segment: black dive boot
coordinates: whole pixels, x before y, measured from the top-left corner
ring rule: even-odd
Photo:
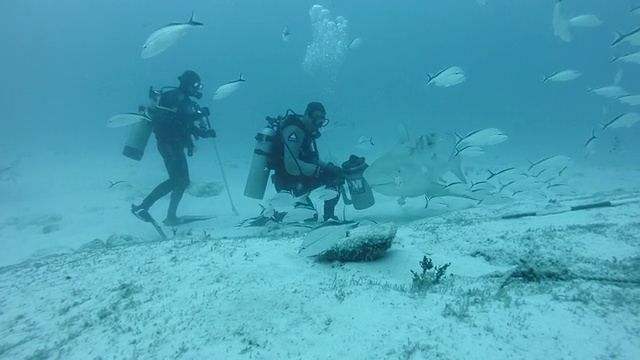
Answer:
[[[136,205],[132,204],[131,206],[131,210],[132,214],[141,220],[145,222],[152,222],[154,221],[150,214],[149,215],[148,209],[141,204],[142,205]]]

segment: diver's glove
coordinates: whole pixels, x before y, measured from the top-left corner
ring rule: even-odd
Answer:
[[[208,107],[203,107],[198,110],[198,113],[204,117],[206,117],[210,116],[210,111]]]
[[[213,129],[208,129],[203,132],[201,137],[204,138],[216,138],[217,135],[215,130]]]
[[[320,167],[319,176],[318,176],[321,181],[327,183],[331,182],[340,181],[344,178],[344,173],[343,169],[337,166],[332,163],[328,163]]]

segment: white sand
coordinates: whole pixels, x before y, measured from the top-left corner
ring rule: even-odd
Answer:
[[[522,196],[509,204],[463,208],[453,211],[424,210],[423,199],[411,199],[402,209],[391,199],[378,198],[375,208],[366,212],[346,211],[348,218],[396,222],[399,228],[393,247],[383,259],[368,263],[319,263],[297,254],[305,229],[284,228],[271,231],[233,227],[242,219],[253,216],[260,210],[255,202],[241,197],[245,173],[244,167],[226,169],[240,216],[232,216],[226,193],[209,199],[185,195],[180,210],[184,213],[208,213],[218,216],[213,220],[181,227],[171,240],[161,242],[152,227],[134,218],[127,210],[131,202],[141,200],[165,175],[154,154],[142,164],[126,164],[120,159],[106,159],[98,164],[105,169],[120,169],[120,174],[83,171],[72,176],[61,173],[56,154],[47,159],[26,159],[18,170],[21,176],[0,182],[0,284],[0,359],[13,359],[413,359],[640,359],[640,204],[511,220],[499,220],[501,214],[546,208],[550,199]],[[571,176],[574,195],[554,198],[564,205],[573,205],[640,195],[638,171],[575,168]],[[595,280],[578,280],[526,282],[517,277],[500,289],[506,273],[523,261],[535,269],[559,272],[564,269],[588,277],[635,280],[635,285]],[[419,262],[425,254],[437,265],[452,264],[441,282],[418,291],[412,288],[412,270],[420,272]],[[130,235],[141,243],[76,253],[76,249],[96,238],[105,241],[113,234]],[[192,180],[220,180],[219,174],[197,173],[203,159],[192,159]],[[95,169],[95,161],[71,159],[76,169]],[[161,221],[168,202],[162,199],[151,211]],[[128,180],[109,189],[108,180]]]

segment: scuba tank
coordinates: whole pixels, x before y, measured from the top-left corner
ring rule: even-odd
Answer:
[[[128,136],[122,151],[123,155],[131,159],[139,161],[141,160],[153,129],[150,121],[142,120],[144,121],[139,121],[131,126]]]
[[[253,152],[253,156],[245,186],[244,195],[251,198],[259,200],[263,199],[271,170],[270,165],[270,159],[272,155],[273,145],[281,117],[275,118],[266,117],[269,124],[255,135],[256,144]]]
[[[151,121],[139,121],[131,126],[128,136],[122,151],[123,155],[131,159],[139,161],[142,159],[151,134],[153,129]],[[151,102],[150,106],[154,107],[157,106],[161,93],[154,90],[150,86],[148,95]],[[143,106],[139,106],[138,109],[140,113],[148,117],[148,107]]]
[[[122,151],[122,154],[127,157],[134,160],[140,161],[142,158],[150,137],[153,130],[152,121],[139,121],[131,126],[128,136]],[[149,106],[139,106],[138,111],[147,118],[151,118],[149,111],[151,109],[157,109],[169,111],[174,111],[170,109],[159,106],[159,102],[162,94],[166,89],[173,89],[176,87],[164,87],[159,91],[154,90],[153,87],[149,87],[148,95],[150,100]]]
[[[341,192],[344,198],[345,205],[353,205],[354,209],[359,210],[367,209],[368,208],[375,204],[375,201],[372,190],[370,186],[362,174],[368,166],[364,157],[359,157],[355,155],[351,155],[348,161],[347,161],[342,164],[342,168],[344,171],[346,183],[350,197],[346,193],[344,185],[341,188]]]

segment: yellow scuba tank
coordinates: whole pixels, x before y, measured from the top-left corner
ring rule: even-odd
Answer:
[[[256,144],[253,152],[253,156],[245,186],[244,195],[251,198],[259,200],[263,199],[271,170],[269,164],[272,153],[274,142],[277,132],[278,123],[280,119],[266,118],[270,123],[255,135]]]

